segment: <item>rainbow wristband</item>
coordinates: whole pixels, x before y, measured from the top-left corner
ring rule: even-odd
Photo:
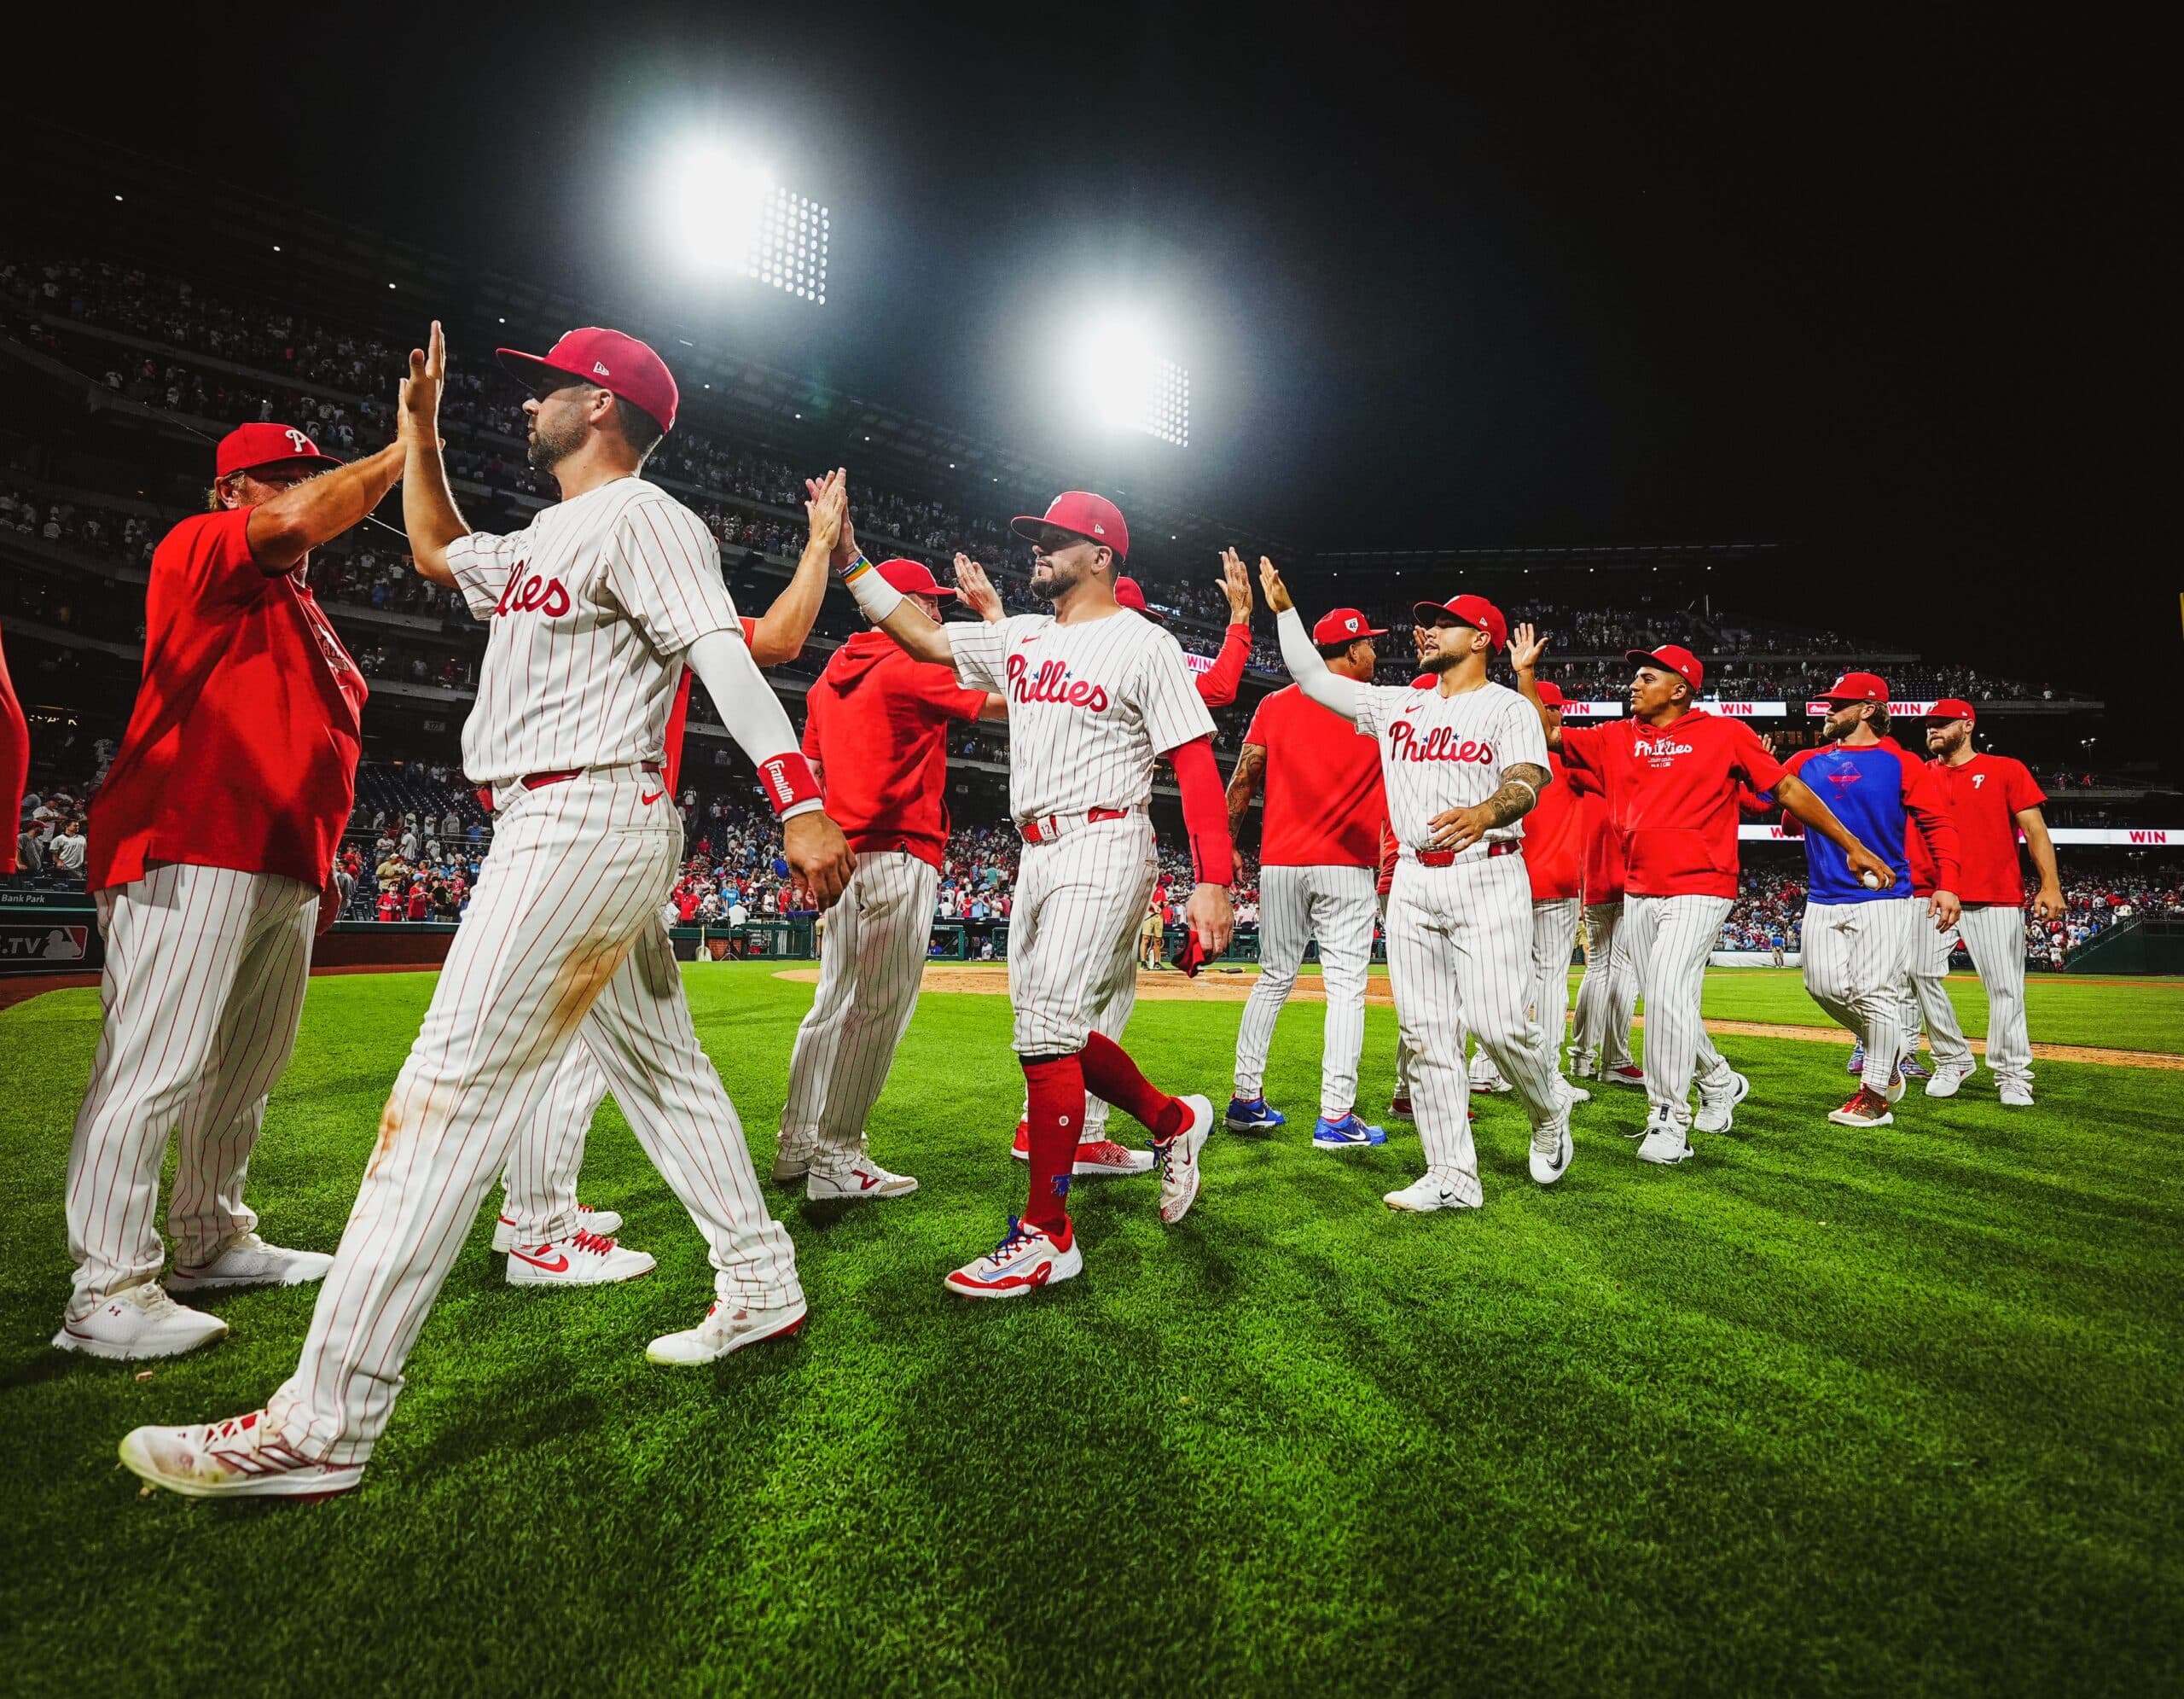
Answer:
[[[860,552],[856,556],[839,569],[839,576],[845,585],[851,583],[863,574],[873,570],[873,563]]]

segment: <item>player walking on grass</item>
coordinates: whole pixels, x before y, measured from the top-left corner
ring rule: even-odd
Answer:
[[[1579,803],[1571,789],[1560,755],[1548,751],[1550,782],[1525,824],[1525,859],[1532,895],[1532,957],[1536,976],[1535,1004],[1537,1020],[1545,1031],[1560,1070],[1570,1007],[1568,974],[1583,905],[1583,824]],[[1565,701],[1560,688],[1549,681],[1537,683],[1541,710],[1559,728]],[[1590,1092],[1573,1084],[1570,1088],[1577,1101],[1588,1101]]]
[[[614,1211],[592,1208],[578,1202],[578,1179],[591,1123],[610,1088],[607,1074],[581,1032],[556,1072],[542,1111],[520,1127],[503,1178],[504,1203],[493,1231],[492,1249],[506,1254],[508,1283],[525,1287],[598,1284],[642,1277],[655,1267],[654,1259],[616,1240],[622,1218]],[[807,510],[811,534],[789,584],[759,619],[740,617],[740,629],[754,663],[763,669],[793,660],[800,652],[820,610],[830,578],[834,527],[845,522],[842,483],[833,479],[807,480]],[[671,801],[678,793],[692,674],[683,668],[665,731],[661,778]]]
[[[226,1322],[177,1304],[169,1295],[320,1279],[332,1258],[264,1244],[241,1194],[270,1091],[293,1053],[315,935],[335,918],[334,857],[351,807],[366,684],[307,587],[310,552],[363,522],[403,474],[399,444],[347,467],[322,453],[300,428],[253,423],[230,432],[217,447],[213,510],[181,521],[155,550],[149,576],[143,678],[122,745],[91,806],[86,873],[106,943],[101,1036],[68,1158],[66,1213],[75,1277],[56,1347],[125,1360],[177,1355],[226,1334]],[[175,1268],[161,1283],[164,1250],[156,1225],[160,1170],[170,1133],[177,1140],[177,1176],[166,1223],[176,1241]]]
[[[1018,615],[997,623],[938,625],[860,557],[850,564],[845,580],[867,615],[918,660],[951,666],[967,689],[999,691],[1008,702],[1011,810],[1023,841],[1008,960],[1016,1049],[1028,1084],[1029,1202],[993,1251],[947,1277],[949,1290],[969,1298],[1014,1298],[1081,1272],[1083,1261],[1066,1206],[1089,1087],[1136,1118],[1151,1132],[1161,1174],[1160,1216],[1170,1225],[1184,1218],[1199,1189],[1199,1155],[1212,1122],[1212,1106],[1203,1096],[1172,1097],[1152,1086],[1123,1049],[1094,1025],[1124,976],[1135,975],[1135,936],[1157,872],[1148,806],[1155,760],[1165,754],[1177,775],[1199,880],[1185,913],[1199,946],[1215,954],[1228,942],[1233,858],[1207,715],[1172,637],[1114,602],[1113,578],[1129,548],[1124,519],[1111,501],[1075,491],[1056,497],[1045,515],[1018,517],[1014,528],[1034,544],[1032,593],[1054,604],[1054,615]],[[977,579],[977,564],[957,556],[958,583]]]
[[[1391,1208],[1420,1212],[1481,1206],[1483,1196],[1469,1119],[1469,1085],[1462,1059],[1463,1030],[1474,1034],[1511,1083],[1532,1126],[1530,1172],[1541,1185],[1557,1182],[1571,1160],[1571,1096],[1534,1013],[1531,887],[1522,863],[1523,827],[1549,776],[1539,717],[1521,697],[1486,678],[1489,655],[1502,648],[1507,632],[1500,610],[1475,595],[1415,606],[1420,667],[1438,678],[1436,689],[1373,686],[1333,671],[1309,636],[1272,561],[1261,559],[1262,584],[1276,619],[1284,660],[1305,696],[1348,719],[1377,747],[1391,827],[1400,846],[1387,922],[1388,964],[1400,1030],[1412,1050],[1412,1096],[1428,1170],[1415,1184],[1385,1196]]]
[[[1971,741],[1977,711],[1966,701],[1946,699],[1935,704],[1925,730],[1930,769],[1958,831],[1962,868],[1957,893],[1963,904],[1956,924],[1988,998],[1987,1058],[2005,1107],[2032,1106],[2032,1057],[2025,1006],[2024,896],[2017,839],[2021,832],[2040,880],[2030,905],[2037,919],[2059,920],[2065,911],[2055,852],[2041,807],[2047,799],[2023,762],[1975,750]],[[1942,1098],[1955,1095],[1977,1067],[1943,984],[1952,935],[1921,936],[1910,978],[1929,1032],[1934,1063],[1926,1094]]]
[[[449,494],[436,426],[444,358],[437,324],[427,352],[413,352],[400,403],[407,530],[421,573],[460,589],[474,615],[492,624],[475,708],[463,731],[466,774],[496,791],[496,840],[412,1050],[397,1080],[295,1373],[263,1410],[204,1427],[137,1428],[122,1442],[122,1461],[145,1479],[191,1496],[322,1496],[353,1488],[402,1388],[402,1369],[480,1201],[581,1027],[648,1152],[698,1220],[710,1246],[718,1300],[697,1328],[655,1341],[648,1354],[658,1363],[700,1363],[800,1327],[806,1312],[787,1232],[768,1216],[734,1110],[697,1041],[657,911],[682,850],[682,829],[659,773],[666,719],[682,665],[696,672],[781,813],[787,854],[801,881],[831,905],[851,870],[846,844],[825,815],[785,715],[752,662],[719,572],[717,544],[697,516],[636,474],[677,413],[675,381],[651,348],[616,331],[572,331],[545,358],[502,351],[529,384],[531,462],[553,473],[563,497],[523,532],[502,538],[469,532]]]
[[[1636,980],[1629,957],[1628,935],[1622,928],[1624,903],[1622,845],[1600,785],[1587,770],[1565,765],[1565,773],[1578,801],[1583,838],[1585,964],[1577,998],[1571,1038],[1572,1077],[1643,1089],[1646,1078],[1630,1056],[1629,1040],[1637,997]]]
[[[1787,812],[1841,849],[1852,876],[1873,873],[1887,889],[1895,872],[1855,838],[1812,790],[1785,771],[1745,723],[1717,717],[1695,707],[1705,672],[1698,658],[1678,645],[1626,654],[1635,667],[1629,719],[1594,728],[1547,724],[1547,739],[1571,770],[1583,770],[1600,786],[1625,858],[1625,928],[1647,1020],[1645,1079],[1652,1110],[1637,1155],[1648,1163],[1679,1163],[1692,1155],[1690,1093],[1695,1074],[1700,1098],[1697,1131],[1726,1132],[1750,1086],[1711,1044],[1699,1014],[1705,971],[1737,892],[1740,789],[1769,791]],[[1511,655],[1519,689],[1537,706],[1536,668],[1547,646],[1529,625],[1518,626]]]
[[[1904,1027],[1902,987],[1921,932],[1945,932],[1957,919],[1958,835],[1930,770],[1887,737],[1889,689],[1876,674],[1853,672],[1841,677],[1826,695],[1825,745],[1793,753],[1784,771],[1830,798],[1838,817],[1860,841],[1876,845],[1891,873],[1886,882],[1853,873],[1838,846],[1824,838],[1807,835],[1808,903],[1803,925],[1803,975],[1814,1000],[1860,1039],[1865,1060],[1860,1089],[1828,1118],[1838,1124],[1866,1128],[1889,1125],[1905,1088],[1899,1066],[1915,1033]],[[1932,860],[1935,888],[1927,899],[1902,894],[1912,887],[1908,842],[1914,827]],[[1785,818],[1786,829],[1802,829],[1795,817]]]
[[[1226,794],[1231,837],[1238,835],[1258,787],[1264,785],[1260,882],[1260,972],[1243,1012],[1236,1048],[1234,1083],[1224,1123],[1238,1132],[1271,1131],[1287,1121],[1263,1097],[1264,1072],[1280,1012],[1293,988],[1308,944],[1318,941],[1325,999],[1320,1113],[1312,1137],[1315,1149],[1342,1150],[1380,1145],[1386,1135],[1354,1112],[1376,911],[1374,890],[1380,829],[1387,814],[1378,752],[1345,717],[1325,708],[1292,684],[1263,699],[1253,717]],[[1369,684],[1378,661],[1374,639],[1385,636],[1355,608],[1336,608],[1317,621],[1310,637],[1331,673]]]

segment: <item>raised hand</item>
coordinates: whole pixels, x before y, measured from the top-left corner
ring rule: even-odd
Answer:
[[[1219,583],[1228,599],[1231,613],[1231,623],[1249,625],[1253,612],[1254,603],[1248,573],[1244,562],[1233,548],[1223,550],[1221,556],[1223,565],[1223,577]]]
[[[858,551],[851,521],[846,509],[845,488],[846,469],[838,468],[836,472],[823,478],[806,479],[807,507],[818,500],[829,480],[837,477],[843,480],[845,490],[845,503],[833,553],[833,563],[837,569],[845,568],[857,556]]]
[[[1277,615],[1293,608],[1293,602],[1278,570],[1269,558],[1263,556],[1259,562],[1261,587],[1266,597],[1269,610]]]
[[[820,480],[807,480],[807,516],[811,541],[831,550],[836,549],[846,520],[846,469],[838,468]]]
[[[437,319],[432,323],[427,349],[412,349],[409,358],[409,375],[400,381],[398,401],[398,433],[404,441],[415,440],[437,445],[439,439],[437,419],[445,370],[445,348],[442,325]]]
[[[1545,637],[1537,635],[1532,623],[1519,623],[1510,633],[1508,654],[1513,671],[1523,672],[1535,670],[1547,647]]]
[[[1007,618],[1003,604],[980,564],[960,551],[954,557],[956,586],[963,602],[987,623],[998,623]]]

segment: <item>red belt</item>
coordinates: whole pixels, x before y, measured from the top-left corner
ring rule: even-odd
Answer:
[[[1025,843],[1037,846],[1054,842],[1062,833],[1062,816],[1050,815],[1019,825],[1019,835]],[[1096,806],[1086,812],[1084,820],[1089,823],[1126,818],[1130,811]]]
[[[1418,861],[1423,866],[1439,868],[1454,864],[1461,852],[1451,851],[1419,852]],[[1486,847],[1484,859],[1520,852],[1521,842],[1514,839],[1490,841]]]
[[[536,772],[522,776],[517,782],[526,789],[534,789],[579,777],[588,769],[572,769]],[[641,764],[642,771],[657,775],[663,771],[659,764],[648,761]]]

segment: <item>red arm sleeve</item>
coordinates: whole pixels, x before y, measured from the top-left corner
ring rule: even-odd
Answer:
[[[1228,887],[1235,876],[1233,845],[1228,832],[1226,801],[1209,738],[1200,736],[1167,752],[1182,793],[1182,811],[1199,881]]]
[[[665,729],[662,777],[670,793],[678,792],[681,764],[686,730],[692,675],[686,666],[682,672]]]
[[[1251,654],[1251,636],[1249,625],[1234,622],[1226,628],[1223,645],[1212,667],[1194,679],[1199,696],[1208,707],[1222,707],[1235,701],[1243,672]]]
[[[3,652],[0,652],[0,875],[17,872],[17,843],[29,761],[29,742],[26,720],[14,691]]]
[[[805,722],[800,744],[801,752],[809,761],[822,759],[820,742],[821,703],[825,699],[819,689],[816,688],[807,694]]]
[[[1957,826],[1933,772],[1907,752],[1898,751],[1904,775],[1904,803],[1906,811],[1914,823],[1933,864],[1936,889],[1955,892],[1958,887],[1960,876],[1961,842]]]
[[[1785,836],[1801,839],[1804,831],[1804,823],[1786,809],[1781,811],[1780,822]],[[1801,750],[1793,753],[1790,759],[1780,770],[1783,774],[1795,774],[1811,751]]]

